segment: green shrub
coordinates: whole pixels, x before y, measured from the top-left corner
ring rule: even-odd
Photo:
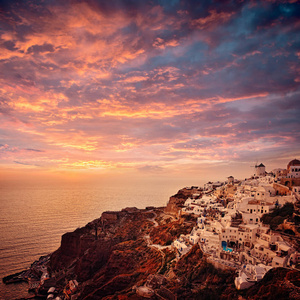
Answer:
[[[261,219],[264,224],[270,224],[270,225],[272,229],[276,228],[279,224],[283,223],[284,219],[285,219],[292,216],[294,211],[294,207],[292,203],[286,203],[280,208],[275,208],[272,212],[268,214],[264,214]]]

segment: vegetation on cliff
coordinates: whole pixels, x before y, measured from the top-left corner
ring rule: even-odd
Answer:
[[[286,203],[280,208],[275,208],[272,212],[268,214],[264,214],[261,219],[263,223],[268,224],[270,225],[271,229],[275,230],[276,229],[278,225],[282,224],[285,219],[292,218],[294,210],[294,205],[291,203]]]

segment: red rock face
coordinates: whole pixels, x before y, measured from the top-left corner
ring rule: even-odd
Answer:
[[[96,272],[98,272],[107,262],[111,253],[112,245],[112,241],[108,240],[109,241],[98,240],[89,248],[87,253],[85,253],[79,257],[77,264],[76,262],[75,272],[79,281],[83,282],[92,278]]]
[[[94,221],[83,228],[74,232],[63,235],[60,248],[51,255],[51,268],[55,273],[64,268],[63,276],[75,278],[82,284],[80,299],[96,299],[104,297],[131,286],[138,281],[146,280],[149,274],[156,273],[161,266],[162,261],[160,252],[147,246],[144,236],[148,235],[155,223],[150,220],[156,215],[148,211],[139,211],[132,210],[115,213],[105,213],[103,218]],[[95,226],[97,226],[97,231],[98,235],[96,240],[95,233]]]
[[[178,220],[176,220],[166,224],[163,224],[157,227],[155,227],[151,230],[150,237],[154,244],[165,245],[169,245],[182,234],[189,234],[192,230],[195,225],[196,227],[196,221],[197,219],[191,216],[187,215],[188,216],[184,216]]]
[[[53,271],[57,270],[62,269],[68,266],[72,260],[73,260],[79,255],[80,251],[80,240],[81,234],[77,232],[73,232],[71,233],[67,233],[62,236],[60,248],[51,255],[50,266]]]
[[[170,198],[165,210],[166,213],[172,214],[176,216],[182,207],[186,200],[194,194],[197,193],[202,193],[197,189],[199,188],[188,189],[184,188],[184,189],[179,190],[177,194],[171,197]]]
[[[75,232],[71,232],[73,233],[67,233],[62,236],[61,245],[61,254],[65,256],[73,257],[73,258],[77,257],[80,251],[80,239],[81,235]]]
[[[151,274],[170,275],[167,280],[163,280],[162,286],[153,285],[159,295],[165,294],[177,296],[177,299],[234,299],[278,299],[299,299],[300,291],[300,273],[294,270],[280,269],[274,269],[269,272],[260,283],[245,291],[237,291],[234,286],[235,272],[218,270],[208,263],[199,246],[195,245],[188,254],[184,255],[177,263],[174,259],[177,252],[173,249],[160,249],[152,247],[150,243],[164,245],[172,241],[181,234],[189,233],[195,224],[195,218],[191,216],[183,216],[178,219],[168,215],[162,209],[141,210],[127,209],[120,212],[105,213],[102,217],[73,232],[63,235],[60,248],[51,255],[51,270],[56,274],[58,283],[64,284],[66,279],[77,279],[80,284],[78,299],[90,300],[95,299],[140,299],[138,295],[133,291],[131,287],[144,285]],[[171,202],[175,206],[182,201],[174,198]],[[97,239],[95,235],[97,231]]]
[[[186,200],[188,199],[189,195],[179,194],[178,194],[171,197],[170,198],[168,203],[165,209],[165,212],[170,214],[177,215],[179,211],[182,207]]]

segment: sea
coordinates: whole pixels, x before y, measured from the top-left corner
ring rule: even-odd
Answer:
[[[28,296],[28,283],[3,284],[2,278],[6,276],[28,268],[38,257],[54,252],[60,245],[61,237],[64,233],[73,231],[78,228],[84,226],[91,221],[100,217],[102,212],[120,210],[126,207],[144,208],[148,206],[162,207],[166,205],[170,197],[176,193],[181,187],[178,182],[153,180],[155,182],[142,182],[130,181],[123,184],[114,182],[96,183],[83,182],[47,183],[40,184],[36,183],[25,184],[21,182],[7,184],[0,181],[0,275],[1,279],[0,286],[0,299],[11,300]]]

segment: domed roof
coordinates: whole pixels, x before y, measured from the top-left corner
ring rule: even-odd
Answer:
[[[292,166],[299,166],[300,165],[300,161],[297,159],[293,159],[295,160],[290,161],[287,166],[287,169],[291,168],[289,167]]]

